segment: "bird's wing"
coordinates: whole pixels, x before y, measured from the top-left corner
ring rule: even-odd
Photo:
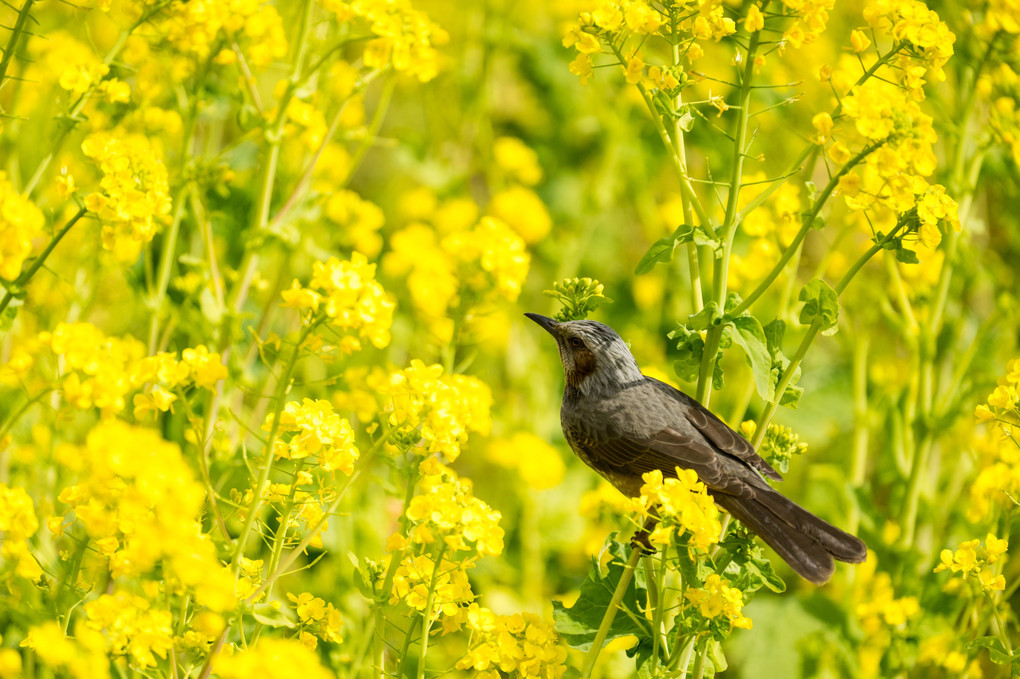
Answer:
[[[686,394],[661,381],[646,376],[646,380],[650,382],[663,393],[668,395],[685,407],[684,415],[690,424],[722,451],[737,458],[769,478],[778,481],[783,479],[754,449],[750,443],[697,401]]]
[[[717,450],[708,443],[685,435],[671,428],[664,428],[648,439],[628,436],[616,436],[596,438],[572,431],[574,440],[593,458],[599,460],[599,467],[625,477],[638,477],[652,470],[661,470],[666,477],[675,477],[675,468],[690,469],[696,472],[700,480],[712,490],[740,497],[755,497],[754,488],[725,467]]]

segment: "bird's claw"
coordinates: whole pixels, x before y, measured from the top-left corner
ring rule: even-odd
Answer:
[[[644,556],[650,556],[657,553],[657,549],[650,541],[648,531],[642,529],[636,532],[632,537],[630,541],[630,546],[634,549],[640,550]]]

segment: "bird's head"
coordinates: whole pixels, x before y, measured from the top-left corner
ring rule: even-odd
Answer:
[[[623,385],[641,379],[642,375],[633,356],[627,346],[615,331],[603,323],[587,320],[559,322],[547,317],[532,313],[524,314],[548,332],[556,339],[567,384],[589,395],[618,388]]]

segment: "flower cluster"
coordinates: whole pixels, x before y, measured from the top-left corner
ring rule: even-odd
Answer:
[[[33,649],[39,662],[52,670],[65,672],[76,679],[109,679],[111,663],[107,655],[107,642],[102,634],[81,621],[75,625],[73,638],[66,636],[63,625],[54,620],[31,627],[20,646]]]
[[[256,67],[264,67],[287,55],[288,45],[280,17],[275,7],[259,0],[195,0],[184,3],[173,3],[159,23],[160,30],[172,46],[181,53],[194,57],[196,61],[203,61],[213,54],[217,64],[229,64],[237,60],[237,55],[231,47],[232,43],[238,43],[238,50],[247,53],[247,59]]]
[[[355,251],[349,260],[343,261],[333,257],[324,262],[316,262],[313,266],[313,274],[307,288],[294,279],[290,289],[282,293],[285,305],[303,311],[305,323],[314,323],[322,316],[331,325],[343,331],[357,334],[344,337],[342,347],[347,353],[362,349],[359,337],[367,340],[378,348],[386,347],[390,340],[390,331],[395,303],[375,279],[376,264],[369,264],[364,254]]]
[[[165,660],[173,645],[172,616],[168,609],[153,609],[149,599],[121,592],[114,594],[104,594],[84,606],[88,627],[105,633],[109,654],[115,657],[127,656],[131,667],[141,670],[155,667],[157,663],[156,656]]]
[[[452,334],[452,315],[467,317],[474,308],[502,300],[513,302],[517,299],[530,266],[530,259],[522,233],[536,234],[527,225],[520,234],[506,222],[493,216],[478,218],[478,208],[473,201],[454,199],[442,205],[429,205],[416,208],[415,221],[393,235],[390,241],[391,251],[383,258],[383,268],[388,276],[406,277],[408,288],[417,311],[428,320],[439,338],[449,342]],[[517,216],[510,223],[520,223]]]
[[[69,507],[114,577],[147,575],[161,565],[162,577],[173,591],[186,590],[193,593],[197,602],[214,610],[226,610],[234,605],[234,577],[219,563],[214,545],[201,531],[200,520],[205,502],[205,490],[194,478],[177,445],[164,440],[155,431],[108,420],[96,426],[89,434],[84,447],[66,446],[58,450],[58,461],[81,478],[81,482],[63,489],[58,500]]]
[[[210,352],[203,344],[183,350],[179,360],[176,353],[161,352],[154,356],[145,356],[144,345],[130,337],[119,338],[106,335],[90,322],[59,323],[52,331],[41,332],[27,348],[21,348],[10,365],[6,366],[3,375],[4,380],[25,379],[36,364],[41,351],[45,350],[60,358],[61,389],[67,402],[80,409],[99,408],[107,416],[124,410],[129,393],[140,390],[133,398],[134,416],[142,419],[147,413],[168,412],[178,397],[174,392],[192,387],[210,389],[228,374],[219,353]]]
[[[324,600],[309,593],[304,593],[297,595],[289,593],[288,598],[294,605],[298,620],[298,638],[311,650],[315,650],[319,639],[335,643],[342,643],[342,638],[340,634],[343,622],[340,612],[330,603],[326,603]]]
[[[978,419],[982,421],[1002,420],[1008,423],[1016,424],[1020,422],[1020,357],[1007,362],[1006,372],[998,381],[998,385],[987,398],[986,403],[978,405],[975,412]]]
[[[952,55],[956,37],[935,11],[919,0],[877,0],[864,8],[864,17],[871,27],[880,34],[887,35],[897,42],[908,44],[911,54],[903,54],[899,63],[900,81],[917,100],[924,99],[923,88],[925,72],[930,73],[940,82],[945,80],[945,74],[942,68]],[[920,65],[912,67],[911,62],[914,55],[921,61]]]
[[[218,655],[214,665],[215,676],[225,679],[250,679],[254,677],[300,677],[304,679],[332,679],[335,675],[324,668],[320,663],[317,654],[299,640],[265,636],[255,644],[235,653]]]
[[[499,525],[501,514],[473,495],[470,481],[460,478],[451,470],[430,457],[420,464],[424,475],[420,482],[421,492],[412,499],[406,512],[406,517],[409,521],[409,535],[411,544],[428,545],[441,540],[449,554],[469,550],[483,556],[497,556],[503,552],[504,531]]]
[[[827,26],[829,15],[835,4],[834,0],[782,0],[784,14],[794,17],[785,30],[782,37],[782,46],[798,49],[815,41]],[[765,25],[763,19],[760,24]],[[751,10],[757,10],[756,6]]]
[[[444,376],[442,365],[427,365],[414,358],[408,368],[392,373],[382,392],[386,400],[385,410],[390,413],[389,424],[398,428],[397,438],[411,445],[421,442],[425,444],[419,449],[422,454],[441,453],[452,462],[459,456],[461,447],[466,441],[470,431],[486,434],[491,426],[490,413],[492,398],[489,387],[476,378],[457,374]]]
[[[140,420],[146,413],[167,412],[178,397],[171,391],[184,389],[190,386],[212,390],[218,382],[228,375],[219,353],[210,352],[204,344],[191,348],[184,349],[179,360],[176,353],[160,352],[155,356],[143,358],[135,364],[131,374],[132,387],[143,387],[142,392],[133,396],[134,416]]]
[[[408,0],[392,0],[382,3],[359,0],[325,0],[324,5],[335,13],[340,23],[346,23],[356,18],[364,20],[375,37],[365,45],[364,62],[367,67],[380,69],[391,67],[398,72],[404,72],[426,83],[437,75],[439,67],[439,55],[433,46],[445,44],[448,40],[448,34],[422,11],[415,10]]]
[[[710,573],[701,587],[688,589],[684,595],[688,602],[697,607],[698,612],[704,617],[711,620],[719,619],[728,623],[731,628],[739,628],[750,629],[753,621],[742,614],[743,598],[741,590],[730,586],[716,573]]]
[[[436,560],[427,555],[408,554],[402,559],[393,579],[393,587],[389,603],[393,605],[402,602],[412,609],[424,613],[429,606],[431,593],[431,608],[427,613],[434,622],[444,615],[453,624],[460,619],[462,608],[472,602],[475,596],[468,580],[465,568],[471,565],[471,561],[455,562],[443,558],[437,569]]]
[[[38,530],[39,525],[31,498],[24,489],[0,484],[0,532],[3,536],[3,541],[0,547],[0,556],[6,563],[14,565],[14,571],[17,576],[35,580],[42,576],[42,569],[30,551],[28,541]]]
[[[16,191],[4,172],[0,172],[0,278],[14,280],[19,276],[24,262],[31,252],[33,239],[41,235],[45,221],[42,213],[36,205]]]
[[[920,602],[916,596],[897,596],[891,576],[888,572],[876,570],[877,563],[874,555],[869,555],[868,561],[861,567],[855,589],[856,604],[854,610],[864,636],[858,651],[862,676],[882,676],[880,665],[884,656],[895,640],[909,633],[907,625],[921,613]]]
[[[471,639],[467,651],[457,664],[457,668],[474,670],[478,679],[497,679],[505,673],[525,677],[541,677],[545,679],[557,679],[565,673],[566,649],[558,645],[555,630],[535,614],[527,612],[508,616],[497,615],[487,609],[472,603],[463,613],[464,625],[471,633]]]
[[[348,421],[337,414],[329,402],[324,400],[313,400],[305,398],[302,403],[288,402],[284,407],[279,417],[278,434],[273,453],[277,458],[296,459],[314,457],[317,464],[325,471],[339,470],[350,476],[360,453],[354,443],[354,433]],[[273,414],[270,413],[262,427],[266,432],[273,429]]]
[[[984,548],[978,539],[962,542],[956,550],[943,549],[940,554],[940,564],[934,568],[935,573],[948,570],[962,579],[973,577],[986,593],[1005,590],[1005,577],[996,571],[1002,569],[990,567],[1004,556],[1008,548],[1008,540],[999,539],[990,533],[986,536]]]
[[[722,529],[718,511],[704,484],[699,481],[696,472],[676,467],[676,478],[664,478],[660,469],[642,474],[643,484],[639,497],[633,499],[631,507],[643,520],[654,514],[661,519],[649,537],[653,544],[670,544],[674,532],[688,535],[691,546],[700,549],[707,549],[719,540]]]
[[[168,221],[171,208],[166,167],[147,138],[139,134],[118,134],[107,132],[97,132],[88,136],[82,144],[82,152],[98,165],[102,174],[99,191],[88,194],[85,198],[85,204],[89,211],[95,213],[103,224],[102,237],[104,248],[112,251],[124,262],[137,258],[141,245],[150,241],[161,226]]]
[[[126,404],[126,397],[134,388],[135,366],[143,359],[145,351],[141,343],[129,337],[124,338],[108,337],[92,324],[80,323],[61,323],[51,332],[40,333],[38,339],[41,346],[50,350],[53,354],[62,358],[64,375],[61,385],[65,399],[77,408],[84,409],[95,407],[109,414],[123,410]]]
[[[758,454],[781,473],[786,473],[789,468],[789,463],[795,455],[802,455],[807,451],[808,445],[800,440],[799,436],[788,427],[772,423],[768,426],[764,437],[758,449]],[[749,440],[754,434],[756,426],[754,421],[744,421],[740,427],[740,431]]]
[[[345,243],[358,252],[362,252],[369,256],[376,256],[382,248],[383,240],[379,233],[385,222],[383,211],[372,202],[364,199],[352,190],[331,191],[324,205],[323,211],[326,217],[338,227]]]

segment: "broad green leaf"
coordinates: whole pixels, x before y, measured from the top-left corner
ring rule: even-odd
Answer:
[[[998,638],[993,636],[982,636],[971,640],[966,646],[967,651],[972,651],[978,648],[985,648],[989,651],[989,656],[992,662],[998,664],[1008,664],[1013,662],[1018,659],[1011,655]]]
[[[705,330],[718,324],[721,320],[723,316],[716,302],[709,302],[701,311],[688,317],[686,326],[692,330],[697,331]]]
[[[839,306],[836,292],[826,283],[820,279],[813,279],[800,291],[799,300],[805,302],[799,319],[802,324],[818,323],[820,331],[824,332],[837,327]]]
[[[287,618],[281,610],[275,607],[269,602],[254,605],[252,611],[252,615],[256,621],[268,627],[274,627],[295,628],[296,624]]]
[[[635,275],[642,275],[652,270],[657,263],[667,263],[672,261],[675,247],[679,244],[688,242],[695,238],[696,227],[686,224],[681,224],[668,236],[654,242],[639,262],[635,269]]]
[[[921,262],[914,251],[903,247],[901,242],[900,247],[896,248],[896,257],[898,262],[909,264],[917,264]]]
[[[608,547],[612,556],[604,575],[601,571],[597,560],[593,559],[588,575],[581,587],[580,596],[572,607],[568,608],[558,601],[553,601],[553,617],[557,631],[570,647],[586,651],[590,649],[625,567],[629,554],[624,545],[613,539]],[[628,586],[605,641],[629,635],[635,635],[639,641],[650,639],[650,630],[640,611],[644,605],[646,593],[639,568]]]
[[[782,354],[782,344],[785,333],[786,325],[785,321],[777,318],[767,324],[762,328],[766,339],[767,348],[770,356],[774,358]]]
[[[772,367],[772,358],[769,354],[767,346],[767,339],[760,323],[754,316],[746,315],[735,318],[732,322],[736,331],[733,335],[733,340],[743,348],[753,373],[756,389],[759,395],[768,402],[774,398],[774,387],[770,383],[770,375]]]

